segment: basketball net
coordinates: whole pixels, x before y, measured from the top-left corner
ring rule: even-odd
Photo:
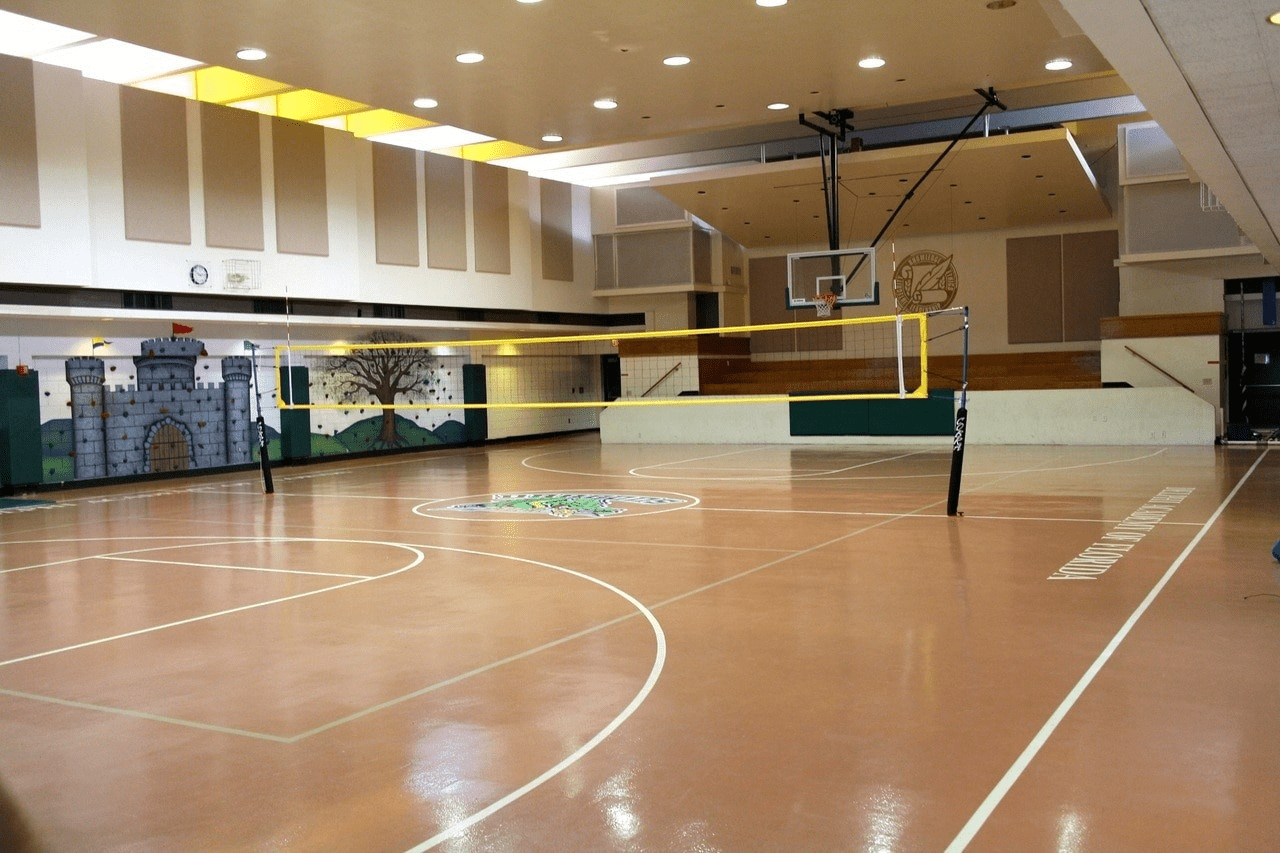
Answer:
[[[832,293],[826,293],[824,294],[819,294],[814,297],[813,305],[818,318],[829,318],[831,314],[838,297]]]

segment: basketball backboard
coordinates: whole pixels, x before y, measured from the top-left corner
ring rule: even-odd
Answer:
[[[790,253],[788,259],[787,303],[789,308],[812,307],[817,297],[824,294],[831,294],[836,297],[835,306],[852,305],[879,305],[879,291],[876,276],[875,249],[868,246],[825,251]]]

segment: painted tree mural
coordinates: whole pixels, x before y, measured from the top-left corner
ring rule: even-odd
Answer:
[[[328,357],[323,366],[327,374],[325,384],[334,398],[341,402],[359,404],[371,400],[389,407],[382,410],[382,426],[374,447],[387,448],[401,446],[405,442],[397,435],[395,411],[391,404],[429,402],[438,394],[437,359],[423,347],[388,348],[353,348],[349,353]],[[378,330],[365,337],[362,341],[371,344],[409,344],[418,343],[415,339],[394,331]]]

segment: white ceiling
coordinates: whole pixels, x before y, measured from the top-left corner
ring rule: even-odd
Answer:
[[[1112,63],[1172,139],[1195,174],[1206,182],[1273,268],[1280,268],[1280,171],[1275,167],[1280,151],[1280,27],[1266,23],[1267,16],[1280,10],[1280,0],[1062,0],[1063,4]]]
[[[791,0],[785,7],[763,8],[748,0],[547,0],[534,4],[503,0],[51,0],[0,0],[2,9],[401,112],[415,113],[412,100],[425,95],[440,102],[425,118],[542,149],[544,133],[560,133],[569,149],[793,121],[797,112],[846,107],[859,111],[970,96],[974,88],[994,86],[1017,107],[1017,89],[1111,72],[1110,67],[1083,35],[1061,34],[1037,0],[1021,0],[1007,10],[991,11],[984,0]],[[264,62],[246,63],[234,58],[237,48],[258,45],[270,54]],[[1044,62],[1065,55],[1076,63],[1068,72],[1046,72]],[[856,62],[873,53],[887,60],[883,69],[863,70]],[[484,63],[460,65],[454,56],[468,50],[483,52]],[[615,97],[620,107],[606,112],[591,106],[598,97]],[[692,58],[686,67],[666,67],[661,60],[679,53]],[[790,104],[786,111],[770,112],[766,106],[778,102]]]
[[[699,152],[810,134],[796,125],[797,113],[845,107],[855,110],[854,127],[970,115],[980,104],[972,89],[991,86],[1012,109],[1077,100],[1082,87],[1100,83],[1135,93],[1274,266],[1280,264],[1280,173],[1275,168],[1275,128],[1280,125],[1280,28],[1263,23],[1280,0],[1021,0],[1009,9],[990,10],[986,0],[793,0],[779,8],[760,8],[751,0],[549,0],[534,4],[496,0],[0,0],[2,9],[406,113],[548,151],[528,164],[559,168],[626,160],[639,172],[646,160],[679,154],[696,167]],[[249,45],[265,48],[268,60],[251,64],[234,59],[236,49]],[[1062,56],[1076,62],[1067,72],[1046,72],[1044,62]],[[453,57],[468,49],[487,56],[479,65],[460,65]],[[410,104],[419,96],[435,97],[441,106],[419,114]],[[863,70],[856,61],[872,53],[886,59],[884,68]],[[676,53],[692,57],[687,67],[666,67],[660,60]],[[591,102],[603,96],[617,99],[617,110],[597,111]],[[554,147],[540,140],[549,131],[565,136]],[[773,101],[791,105],[784,112],[765,109]]]

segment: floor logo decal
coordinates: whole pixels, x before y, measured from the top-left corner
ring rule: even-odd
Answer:
[[[467,512],[507,512],[543,514],[559,518],[586,517],[596,518],[625,513],[625,508],[613,506],[614,502],[649,506],[685,503],[680,499],[637,495],[567,493],[526,493],[522,494],[497,494],[488,502],[452,506],[450,509]]]
[[[698,503],[697,499],[675,493],[653,494],[586,492],[537,491],[517,493],[503,493],[434,502],[415,507],[414,512],[424,516],[442,518],[475,518],[482,514],[488,516],[525,516],[528,520],[549,519],[593,519],[646,514],[690,507]]]

